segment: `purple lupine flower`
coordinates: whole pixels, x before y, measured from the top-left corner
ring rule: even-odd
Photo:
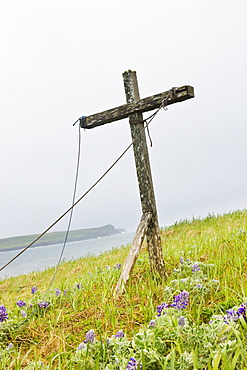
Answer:
[[[238,315],[241,316],[243,316],[246,320],[246,312],[247,302],[243,303],[242,303],[238,310]]]
[[[178,320],[178,325],[182,327],[184,327],[186,324],[185,317],[184,316],[180,316]]]
[[[195,272],[200,271],[200,267],[198,263],[199,262],[195,262],[192,267],[192,272]]]
[[[164,309],[169,307],[169,305],[165,303],[161,303],[163,304],[157,306],[157,312],[158,312],[157,316],[161,316],[161,314]]]
[[[34,285],[31,289],[31,293],[34,294],[38,291],[37,287],[35,286]]]
[[[21,313],[22,317],[26,317],[27,315],[27,314],[24,310],[20,310],[20,315]]]
[[[56,288],[55,291],[56,296],[61,295],[61,290],[58,288]]]
[[[234,309],[230,309],[226,311],[227,314],[224,318],[224,322],[228,324],[231,322],[236,322],[238,320],[239,316],[238,312]]]
[[[120,270],[121,268],[121,264],[119,263],[117,263],[114,268],[115,269],[116,269]]]
[[[4,305],[0,305],[0,322],[2,322],[8,319],[8,316],[6,308]]]
[[[137,370],[138,368],[138,362],[135,358],[131,357],[127,365],[126,369],[129,370]],[[143,368],[142,367],[141,363],[139,366],[139,369]]]
[[[184,258],[182,257],[180,257],[180,264],[184,264]]]
[[[183,278],[179,280],[181,281],[180,282],[184,284],[187,283],[188,279],[189,278]]]
[[[155,327],[156,325],[156,324],[155,320],[151,320],[149,323],[149,327]]]
[[[76,351],[77,353],[81,351],[85,348],[86,348],[86,346],[84,342],[83,342],[79,344]]]
[[[84,343],[88,343],[89,342],[93,343],[95,339],[95,333],[93,329],[90,329],[86,334],[86,340],[84,340]]]
[[[178,309],[185,309],[189,302],[189,292],[185,291],[180,292],[177,296],[174,297],[174,301],[173,302],[170,306],[175,308]]]
[[[82,288],[82,284],[81,283],[77,283],[76,285],[77,289],[81,289]]]
[[[20,300],[16,302],[16,305],[21,308],[22,307],[26,306],[26,303],[24,301]]]
[[[124,337],[124,333],[123,330],[119,330],[114,336],[114,337],[119,338],[123,338]]]
[[[49,305],[50,304],[46,301],[45,301],[38,303],[38,304],[40,308],[44,308],[44,309],[48,307]]]
[[[7,350],[9,350],[13,349],[14,345],[12,342],[10,342],[7,347]]]

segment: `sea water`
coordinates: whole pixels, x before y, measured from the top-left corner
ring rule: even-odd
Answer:
[[[0,277],[2,279],[29,273],[35,271],[40,271],[56,265],[59,260],[63,246],[63,244],[55,244],[57,245],[44,246],[29,248],[9,265],[0,272]],[[120,234],[94,239],[72,242],[66,244],[62,258],[62,261],[74,260],[89,255],[93,255],[97,256],[106,251],[108,251],[115,247],[120,247],[131,243],[134,237],[135,231],[131,230],[132,231],[127,231]],[[0,252],[0,268],[18,254],[21,250]]]

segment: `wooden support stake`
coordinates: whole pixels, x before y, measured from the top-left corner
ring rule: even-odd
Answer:
[[[132,246],[129,253],[127,258],[124,264],[123,269],[116,288],[116,294],[121,294],[129,278],[136,261],[142,245],[145,237],[148,226],[149,223],[152,217],[152,213],[148,212],[143,214],[133,240]]]

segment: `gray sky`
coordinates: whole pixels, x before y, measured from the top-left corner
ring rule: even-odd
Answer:
[[[186,218],[204,217],[209,213],[224,213],[246,207],[247,174],[246,169],[247,148],[246,141],[247,128],[246,124],[247,114],[245,91],[247,80],[246,74],[247,48],[246,44],[247,30],[246,22],[247,2],[243,0],[152,0],[90,0],[44,0],[40,2],[10,0],[2,4],[0,15],[1,47],[0,161],[1,181],[0,203],[1,215],[0,237],[4,237],[42,232],[71,205],[78,146],[78,127],[71,126],[78,117],[99,112],[125,103],[122,73],[129,69],[137,71],[140,93],[142,98],[168,90],[173,86],[194,85],[196,98],[170,106],[168,111],[160,111],[149,127],[153,143],[150,155],[158,212],[161,226]],[[141,210],[132,149],[117,166],[75,209],[72,229],[94,227],[110,223],[117,227],[136,228],[141,216]],[[77,198],[106,170],[131,141],[127,119],[82,132],[81,164]],[[64,230],[68,224],[66,217],[53,230]]]

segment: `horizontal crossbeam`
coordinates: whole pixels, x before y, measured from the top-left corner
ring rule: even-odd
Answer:
[[[103,125],[112,122],[123,119],[129,117],[130,114],[138,112],[143,113],[160,107],[165,98],[166,105],[174,104],[174,103],[183,101],[194,97],[194,88],[190,86],[184,86],[177,88],[173,88],[173,94],[169,91],[163,92],[140,100],[136,102],[122,105],[118,107],[114,108],[95,114],[86,117],[81,120],[81,127],[88,129]]]

